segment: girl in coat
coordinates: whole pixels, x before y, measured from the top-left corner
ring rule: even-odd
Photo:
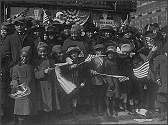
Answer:
[[[110,77],[106,77],[106,81],[108,85],[106,96],[106,100],[107,114],[108,117],[111,117],[111,111],[114,116],[117,116],[118,114],[116,110],[117,106],[117,102],[120,97],[119,96],[119,88],[118,83],[119,85],[118,81],[119,82],[117,78]],[[116,60],[116,47],[114,46],[109,46],[107,49],[106,54],[107,52],[107,60],[105,62],[105,74],[113,75],[117,75],[118,73],[118,68]]]
[[[44,119],[47,120],[48,118],[49,112],[53,111],[54,109],[59,110],[60,110],[60,105],[57,90],[56,81],[55,83],[56,77],[55,79],[56,75],[54,70],[55,68],[55,62],[53,59],[49,59],[48,56],[48,47],[46,43],[42,42],[40,42],[37,47],[38,58],[35,60],[34,61],[35,69],[34,67],[35,76],[37,84],[37,99],[38,105],[37,103],[39,113],[42,112],[40,113],[44,114]]]
[[[72,115],[75,120],[77,120],[77,116],[76,118],[77,113],[76,110],[77,102],[79,98],[79,91],[80,83],[82,83],[81,78],[81,74],[83,74],[79,71],[81,71],[80,68],[81,70],[80,66],[76,65],[79,64],[79,60],[80,61],[78,57],[81,51],[79,47],[77,46],[70,46],[67,50],[66,52],[67,56],[66,61],[69,62],[68,68],[66,72],[65,73],[70,79],[70,81],[76,85],[76,87],[69,95],[69,102],[71,106],[72,110]]]
[[[37,110],[36,95],[35,80],[33,67],[30,61],[31,57],[31,50],[30,46],[25,46],[27,47],[23,47],[20,53],[20,57],[21,61],[14,67],[12,75],[12,80],[11,84],[12,88],[17,88],[19,84],[20,85],[24,83],[30,90],[31,91],[29,95],[25,96],[24,96],[20,98],[15,99],[14,112],[15,116],[16,114],[17,116],[15,120],[20,120],[19,121],[19,124],[22,124],[26,117],[24,116],[33,115],[37,114]],[[18,121],[14,121],[16,122]]]

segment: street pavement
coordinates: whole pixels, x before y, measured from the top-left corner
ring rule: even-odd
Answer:
[[[109,118],[105,113],[104,116],[92,117],[91,113],[87,113],[87,115],[81,114],[78,115],[78,120],[76,121],[70,116],[59,116],[51,115],[47,121],[43,121],[45,120],[41,118],[42,119],[37,120],[37,118],[31,118],[33,119],[26,124],[34,125],[32,124],[39,125],[44,125],[65,124],[167,124],[167,120],[163,121],[159,121],[158,119],[160,115],[156,113],[151,115],[153,119],[149,119],[150,121],[139,122],[134,120],[135,119],[143,119],[144,117],[140,115],[133,115],[127,114],[124,112],[119,112],[119,115],[117,117],[113,117]],[[7,123],[3,125],[7,125],[10,123]]]

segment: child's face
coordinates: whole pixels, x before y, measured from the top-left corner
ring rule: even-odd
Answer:
[[[38,54],[41,58],[46,59],[47,57],[48,52],[47,54],[47,48],[45,47],[40,48],[38,50]]]
[[[26,52],[21,52],[20,56],[21,60],[21,63],[24,64],[28,64],[30,60],[30,54]]]
[[[103,54],[103,50],[102,49],[98,49],[96,50],[95,51],[96,55],[102,55]]]
[[[113,59],[115,57],[113,53],[108,53],[108,57],[109,59]]]
[[[54,54],[54,58],[55,56],[58,60],[62,61],[63,59],[63,52],[57,52],[55,53]]]
[[[78,56],[79,55],[77,51],[72,51],[70,54],[71,58],[74,60],[76,60]]]

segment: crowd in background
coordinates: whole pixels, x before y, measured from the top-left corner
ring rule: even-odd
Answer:
[[[12,124],[18,122],[21,124],[28,118],[25,116],[35,115],[39,115],[42,120],[49,119],[51,112],[53,115],[60,114],[71,114],[76,121],[79,113],[87,114],[90,110],[93,117],[102,116],[106,113],[107,117],[118,116],[118,112],[122,110],[131,114],[136,114],[136,109],[146,109],[151,113],[158,112],[162,115],[161,120],[166,119],[167,111],[166,107],[167,103],[167,30],[167,26],[160,28],[157,23],[145,25],[143,34],[135,28],[127,24],[114,28],[109,25],[99,28],[92,23],[87,23],[83,26],[79,25],[55,24],[44,26],[37,20],[26,18],[18,18],[13,21],[13,23],[4,22],[1,26],[1,44],[2,48],[1,55],[1,70],[2,80],[1,88],[2,92],[1,101],[2,99],[1,106],[2,112],[1,116],[6,117],[12,120]],[[60,69],[67,79],[76,85],[76,87],[70,94],[66,94],[61,86],[59,81],[56,77],[55,64],[68,62],[68,65],[60,67]],[[18,99],[12,99],[9,95],[16,92],[19,84],[20,85],[24,83],[30,88],[31,93],[28,95]],[[145,61],[149,61],[149,68],[147,76],[141,78],[137,78],[132,70],[142,65]],[[90,54],[98,56],[81,64],[88,56]],[[111,77],[106,75],[125,76],[123,80],[118,77]]]

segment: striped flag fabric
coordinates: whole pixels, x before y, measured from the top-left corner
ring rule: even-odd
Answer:
[[[129,80],[129,77],[119,77],[119,81],[122,82]]]
[[[43,19],[43,24],[49,24],[49,19],[48,15],[47,15],[45,10],[43,8],[43,14],[44,12]]]
[[[104,55],[95,55],[89,54],[85,60],[85,62],[90,61],[94,58],[99,57],[106,56]]]
[[[24,9],[24,10],[17,14],[12,17],[9,18],[5,21],[11,21],[11,22],[15,20],[15,19],[22,18],[26,18],[28,16],[29,8],[28,8]]]
[[[71,81],[68,80],[64,74],[62,74],[61,70],[59,66],[60,65],[56,65],[55,70],[56,75],[56,79],[59,81],[60,85],[66,93],[66,94],[70,94],[77,86]],[[63,65],[65,64],[64,62]]]
[[[147,61],[143,63],[140,67],[133,69],[133,71],[134,75],[138,78],[143,78],[147,76],[149,68],[149,61]]]

